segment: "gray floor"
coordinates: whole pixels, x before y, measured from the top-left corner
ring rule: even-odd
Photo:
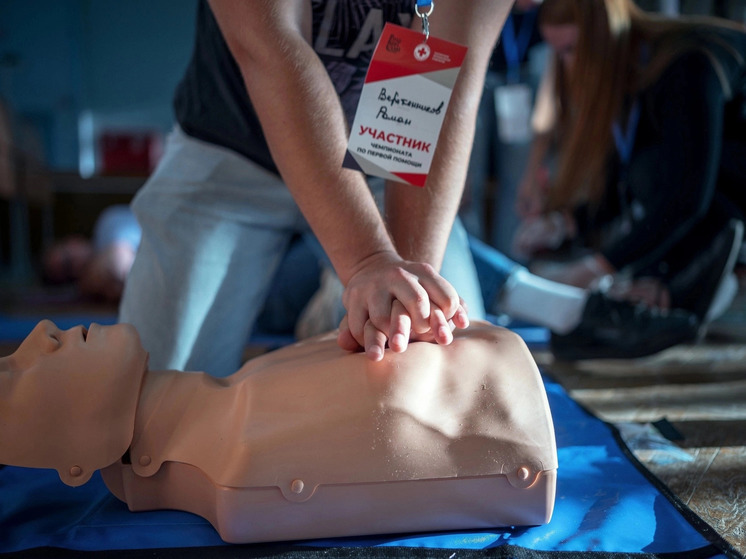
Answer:
[[[606,421],[625,424],[646,424],[665,418],[683,438],[667,447],[635,450],[637,457],[654,473],[687,505],[742,553],[746,553],[746,290],[742,279],[742,289],[730,310],[711,330],[710,334],[699,344],[672,348],[650,358],[624,361],[599,360],[573,364],[555,362],[547,352],[535,352],[536,360],[565,387],[574,398]]]

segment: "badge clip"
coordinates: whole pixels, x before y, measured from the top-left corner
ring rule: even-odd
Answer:
[[[428,39],[430,34],[429,25],[429,20],[428,18],[432,13],[434,9],[434,2],[427,2],[419,0],[416,0],[415,11],[418,17],[420,17],[422,21],[422,29],[425,36],[425,43]],[[420,7],[428,7],[428,10],[425,12],[420,12]]]

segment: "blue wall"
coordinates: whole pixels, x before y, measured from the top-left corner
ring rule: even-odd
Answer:
[[[41,134],[48,162],[56,169],[76,169],[78,165],[78,119],[80,114],[89,111],[103,118],[125,118],[130,114],[139,120],[146,120],[164,131],[172,124],[171,96],[191,54],[196,0],[1,0],[0,5],[0,96],[19,118],[32,123]]]

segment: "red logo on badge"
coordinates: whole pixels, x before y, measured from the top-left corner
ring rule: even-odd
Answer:
[[[414,51],[414,55],[415,59],[421,62],[426,60],[430,57],[431,51],[430,47],[425,43],[421,43],[415,47]]]

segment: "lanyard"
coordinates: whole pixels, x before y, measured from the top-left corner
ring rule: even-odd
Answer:
[[[537,10],[531,10],[524,13],[518,32],[516,37],[516,33],[513,15],[509,13],[505,22],[501,36],[501,41],[507,64],[507,77],[509,83],[517,83],[520,79],[520,69],[521,61],[525,54],[529,46],[533,32],[534,24],[536,18]]]
[[[640,116],[640,108],[639,103],[636,99],[631,108],[628,116],[626,130],[622,131],[619,121],[614,122],[612,128],[614,139],[621,163],[619,179],[617,186],[617,191],[623,218],[622,230],[628,232],[633,221],[638,220],[644,215],[644,211],[638,202],[630,199],[627,181],[627,175]]]
[[[617,150],[622,164],[626,167],[630,161],[640,115],[639,101],[635,101],[631,108],[628,116],[626,130],[622,131],[620,124],[617,120],[613,124],[612,130]]]
[[[632,152],[640,116],[640,109],[639,100],[635,99],[628,115],[626,131],[622,131],[621,126],[618,120],[613,123],[612,130],[617,150],[623,167],[627,167],[631,159]],[[640,59],[641,63],[646,64],[650,56],[649,49],[647,44],[642,44],[640,51]]]

